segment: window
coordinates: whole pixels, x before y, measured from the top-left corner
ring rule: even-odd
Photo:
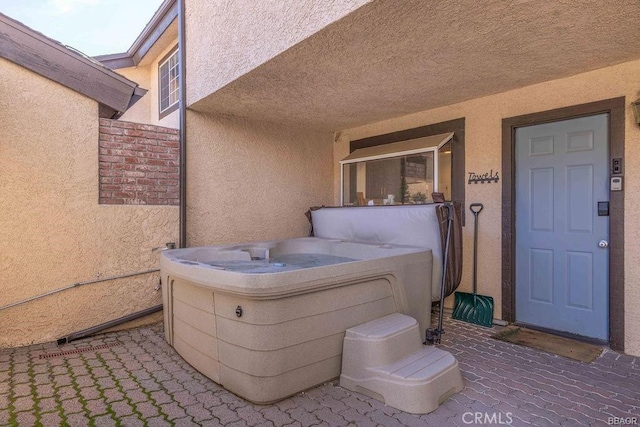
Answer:
[[[164,117],[178,108],[179,94],[179,59],[177,47],[166,57],[159,63],[159,106],[160,118]]]
[[[358,149],[341,161],[342,169],[342,205],[380,205],[419,204],[432,202],[431,192],[443,192],[446,200],[451,200],[452,177],[451,172],[451,143],[454,133],[448,133]]]

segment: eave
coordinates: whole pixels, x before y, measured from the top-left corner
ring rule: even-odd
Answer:
[[[114,72],[91,58],[48,37],[1,13],[0,14],[0,56],[8,60],[86,96],[98,102],[100,106],[99,111],[100,117],[110,118],[119,116],[146,92],[135,83]]]
[[[131,67],[138,65],[171,24],[178,17],[178,2],[175,0],[165,0],[137,38],[127,52],[97,56],[93,58],[111,69],[117,69]]]

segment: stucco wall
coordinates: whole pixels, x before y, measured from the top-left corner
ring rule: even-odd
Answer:
[[[165,55],[177,45],[177,38],[168,42],[167,46],[156,56],[150,61],[145,59],[140,65],[132,67],[117,69],[115,71],[127,78],[136,82],[143,88],[148,90],[147,94],[122,115],[121,120],[167,127],[179,129],[179,113],[177,110],[166,116],[161,119],[159,117],[159,100],[158,65]]]
[[[482,172],[501,169],[501,119],[515,116],[622,96],[630,103],[639,97],[640,61],[634,61],[563,79],[556,80],[466,102],[401,117],[343,131],[334,151],[334,201],[338,204],[340,195],[340,176],[339,161],[348,155],[349,141],[362,138],[449,120],[465,116],[466,171]],[[640,237],[640,219],[636,214],[640,201],[640,167],[640,129],[633,119],[632,111],[627,108],[625,129],[625,352],[640,356],[640,337],[637,333],[640,328],[640,248],[636,243]],[[495,314],[498,319],[501,315],[501,271],[499,267],[501,263],[501,184],[485,184],[481,185],[466,185],[466,203],[482,202],[485,208],[480,217],[479,252],[479,293],[492,295],[496,299]],[[473,226],[466,226],[464,231],[465,243],[464,275],[460,290],[471,291],[472,247]]]
[[[330,204],[332,200],[332,154],[333,138],[331,134],[293,128],[279,124],[208,115],[187,111],[187,161],[188,245],[195,246],[223,243],[234,243],[270,239],[308,236],[309,225],[304,213],[313,205]]]
[[[174,207],[142,206],[110,206],[98,204],[98,106],[96,102],[5,60],[0,59],[0,178],[0,306],[82,281],[157,268],[160,254],[151,252],[152,248],[177,239],[178,227],[178,209]],[[154,274],[135,278],[99,283],[70,290],[23,305],[0,311],[0,348],[53,340],[63,335],[119,317],[161,302],[160,292],[154,290],[160,275]]]
[[[233,1],[215,0],[213,1],[190,1],[186,3],[186,27],[187,61],[189,68],[187,75],[187,104],[191,105],[281,53],[323,28],[372,0],[300,0],[293,2],[270,0],[257,2],[252,0],[239,0]],[[188,48],[195,43],[198,48]]]

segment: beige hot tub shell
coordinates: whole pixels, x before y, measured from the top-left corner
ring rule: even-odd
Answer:
[[[429,249],[305,238],[243,245],[182,249],[164,252],[161,261],[166,339],[186,361],[214,381],[242,397],[257,403],[267,403],[281,399],[336,377],[340,375],[343,337],[348,328],[397,312],[417,318],[422,332],[428,327],[430,316],[432,255]],[[247,248],[269,248],[270,253],[319,253],[358,259],[351,262],[271,274],[249,274],[216,269],[204,263],[222,259],[248,256]]]

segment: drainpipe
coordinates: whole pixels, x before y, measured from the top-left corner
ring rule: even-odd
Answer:
[[[186,189],[187,185],[186,162],[187,155],[186,148],[186,74],[185,23],[185,0],[176,0],[179,2],[178,15],[178,40],[180,61],[179,62],[179,133],[180,140],[179,185],[179,248],[187,247],[187,206]]]
[[[125,316],[109,321],[102,324],[85,329],[68,335],[57,340],[57,344],[60,345],[76,340],[90,336],[102,331],[137,319],[161,311],[164,305],[160,304]]]

